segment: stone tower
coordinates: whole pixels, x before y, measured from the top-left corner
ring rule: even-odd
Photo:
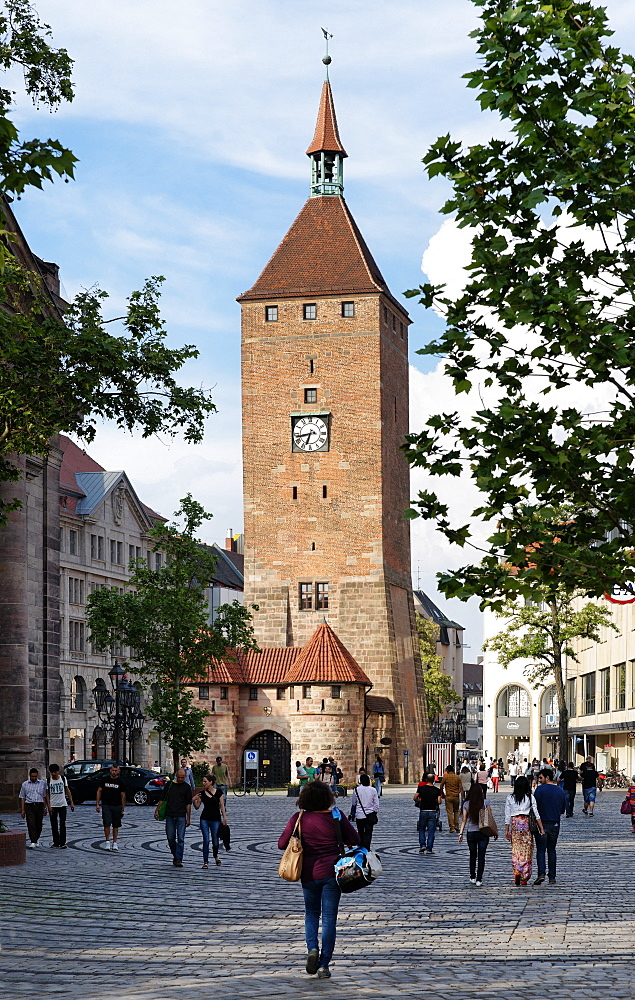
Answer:
[[[242,368],[245,534],[245,600],[260,605],[254,624],[262,646],[303,646],[324,618],[373,682],[373,694],[388,697],[396,706],[390,771],[402,774],[405,755],[416,770],[422,760],[426,723],[411,584],[409,523],[403,516],[409,505],[409,467],[399,447],[408,431],[408,314],[389,290],[343,198],[343,162],[346,155],[339,134],[328,74],[322,92],[314,137],[307,151],[311,164],[310,197],[254,285],[238,299],[242,307]]]

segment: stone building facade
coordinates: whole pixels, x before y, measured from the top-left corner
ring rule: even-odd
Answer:
[[[388,757],[393,780],[403,775],[404,754],[416,770],[422,765],[426,718],[411,585],[409,523],[403,514],[409,506],[409,468],[400,447],[408,431],[408,314],[390,292],[342,196],[343,159],[347,156],[339,137],[329,80],[323,87],[314,138],[307,152],[312,164],[311,195],[253,287],[239,297],[242,311],[243,447],[245,528],[245,601],[260,605],[254,622],[259,642],[266,647],[298,647],[306,643],[324,617],[373,684],[373,695],[386,699],[393,707],[392,742]]]

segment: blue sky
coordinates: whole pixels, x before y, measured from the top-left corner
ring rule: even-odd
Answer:
[[[461,76],[476,65],[471,31],[477,16],[470,0],[344,0],[327,12],[301,0],[184,0],[177,7],[165,0],[111,0],[38,0],[39,13],[52,27],[56,44],[65,46],[75,60],[76,100],[53,115],[20,102],[17,122],[25,135],[59,137],[79,158],[76,183],[49,185],[41,192],[30,192],[15,206],[20,223],[36,254],[59,263],[67,295],[96,284],[110,292],[113,316],[131,291],[150,274],[164,274],[163,312],[173,344],[196,343],[202,355],[183,372],[185,382],[212,386],[219,412],[209,420],[205,442],[199,446],[124,436],[105,425],[90,449],[94,458],[110,469],[125,468],[144,501],[169,516],[189,490],[214,514],[206,539],[222,542],[227,528],[242,529],[240,445],[239,308],[234,298],[252,284],[308,195],[309,162],[304,153],[312,136],[323,76],[321,25],[333,33],[331,77],[341,135],[349,156],[345,164],[345,197],[394,295],[421,282],[421,256],[444,223],[439,211],[446,192],[442,181],[427,182],[420,159],[437,136],[447,132],[467,142],[484,141],[501,128],[493,117],[481,113]],[[438,317],[411,306],[412,427],[420,426],[434,399],[448,394],[435,365],[414,352],[441,328]],[[463,561],[426,525],[413,522],[413,577],[435,598],[434,574]],[[607,5],[618,45],[635,50],[632,1],[610,0]],[[475,606],[439,600],[452,616],[468,626],[466,660],[475,657],[480,644],[480,617]],[[437,240],[432,249],[440,272],[453,269],[452,241]]]

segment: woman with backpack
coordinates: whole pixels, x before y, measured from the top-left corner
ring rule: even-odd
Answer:
[[[480,816],[481,810],[487,807],[489,802],[485,799],[483,785],[475,783],[472,787],[467,798],[464,803],[462,823],[457,841],[461,843],[463,839],[463,833],[467,826],[467,841],[469,849],[470,882],[477,887],[482,887],[486,851],[489,843],[490,834],[480,829]],[[494,839],[498,839],[497,833]]]
[[[505,837],[511,843],[514,884],[526,886],[531,876],[532,868],[533,838],[529,820],[530,811],[535,816],[540,834],[545,835],[535,799],[528,780],[523,774],[516,778],[513,791],[507,796],[505,803]]]
[[[278,841],[278,849],[285,850],[300,819],[301,844],[303,848],[301,877],[305,910],[305,935],[308,953],[306,961],[306,970],[309,975],[317,974],[318,978],[331,978],[329,964],[333,953],[336,937],[336,924],[341,891],[335,878],[334,865],[340,856],[340,851],[336,823],[340,823],[341,835],[346,846],[359,845],[360,839],[357,832],[347,819],[338,812],[339,819],[335,819],[332,811],[334,800],[330,787],[325,782],[315,781],[301,789],[297,803],[299,812],[294,813]],[[322,919],[322,944],[320,949],[318,938],[320,915]]]

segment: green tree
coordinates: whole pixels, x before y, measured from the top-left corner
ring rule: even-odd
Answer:
[[[499,663],[505,668],[518,659],[528,660],[523,672],[532,685],[536,687],[554,677],[559,715],[559,756],[566,759],[568,752],[568,713],[565,685],[566,657],[578,663],[575,642],[584,639],[599,643],[601,627],[617,629],[612,622],[609,609],[594,603],[581,604],[582,592],[573,593],[562,587],[550,586],[544,589],[544,599],[539,601],[540,589],[536,584],[533,590],[536,600],[524,604],[516,599],[503,603],[500,613],[506,624],[504,628],[485,642],[483,648],[495,652]]]
[[[611,45],[605,9],[585,0],[472,0],[481,13],[475,36],[481,67],[465,76],[483,110],[495,114],[508,130],[489,142],[465,147],[447,135],[437,139],[424,159],[430,177],[443,176],[453,189],[442,210],[471,232],[471,255],[464,290],[454,298],[429,283],[409,293],[445,315],[446,331],[420,353],[441,355],[456,396],[475,388],[490,390],[470,418],[449,410],[431,415],[422,431],[411,435],[406,449],[410,463],[428,472],[432,487],[420,493],[409,515],[432,519],[447,539],[462,546],[473,543],[473,524],[461,524],[435,490],[435,477],[469,475],[481,494],[473,517],[497,526],[485,545],[487,555],[478,567],[468,565],[442,575],[439,588],[448,596],[532,595],[534,583],[549,583],[556,565],[560,582],[571,591],[596,596],[631,577],[635,560],[635,354],[631,345],[635,317],[635,171],[634,58]],[[558,529],[558,510],[564,501],[576,506],[576,519]],[[599,405],[584,405],[593,394],[607,400]],[[528,546],[541,545],[527,558]]]
[[[161,525],[151,530],[153,551],[160,551],[164,557],[162,568],[152,570],[144,560],[130,566],[133,572],[128,584],[128,592],[120,595],[116,589],[97,591],[88,598],[87,614],[92,640],[99,648],[107,650],[117,641],[132,648],[141,665],[136,671],[149,694],[148,713],[172,748],[175,768],[181,755],[206,749],[205,719],[208,713],[195,706],[192,686],[207,680],[214,662],[243,650],[258,649],[251,623],[251,611],[237,601],[221,606],[211,627],[204,589],[213,576],[216,563],[215,554],[195,539],[195,533],[210,516],[188,493],[175,516],[183,522]]]
[[[10,89],[0,89],[0,301],[3,307],[0,311],[0,480],[18,479],[11,454],[46,454],[51,436],[59,430],[78,435],[90,443],[100,419],[111,419],[127,431],[139,427],[144,437],[159,432],[173,435],[182,431],[189,442],[202,440],[205,416],[216,410],[207,390],[180,386],[175,377],[187,360],[199,356],[194,345],[169,350],[158,304],[161,277],[153,277],[130,295],[124,316],[106,320],[101,312],[107,294],[97,288],[80,294],[66,309],[51,295],[40,275],[27,271],[5,198],[57,177],[72,178],[75,157],[55,139],[22,141],[11,119],[15,95]],[[0,65],[7,71],[22,70],[25,89],[36,105],[45,104],[51,109],[73,98],[72,61],[66,50],[51,46],[51,32],[26,0],[0,1]],[[16,503],[0,503],[0,525]]]
[[[459,703],[462,699],[453,687],[451,680],[442,670],[442,658],[436,651],[439,634],[439,626],[424,617],[418,615],[416,620],[428,716],[430,722],[442,714],[451,705]]]

